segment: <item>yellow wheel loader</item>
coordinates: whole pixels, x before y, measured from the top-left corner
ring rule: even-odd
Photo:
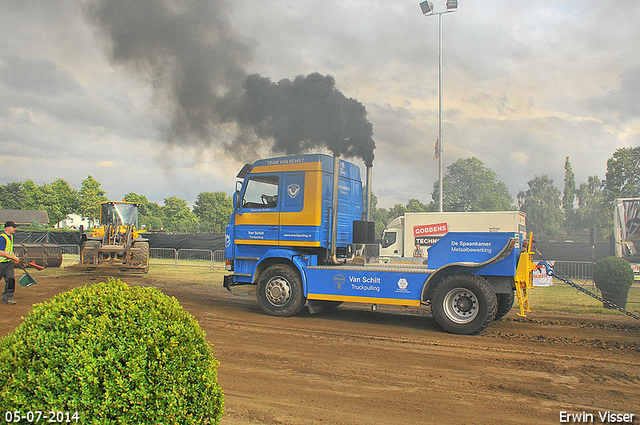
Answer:
[[[109,201],[100,204],[100,226],[89,232],[84,232],[81,226],[80,257],[80,263],[65,268],[71,271],[148,273],[149,269],[149,244],[148,239],[142,237],[143,231],[139,229],[138,222],[140,210],[145,207],[138,203]]]

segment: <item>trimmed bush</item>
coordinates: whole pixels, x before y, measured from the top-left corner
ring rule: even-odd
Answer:
[[[155,288],[132,287],[118,280],[111,279],[107,282],[81,287],[54,297],[51,301],[35,305],[29,315],[17,329],[0,340],[0,412],[15,411],[78,412],[80,423],[102,424],[113,423],[149,424],[218,424],[223,413],[224,395],[217,381],[217,361],[213,356],[202,329],[191,315],[184,311],[175,299],[167,297]]]
[[[593,273],[593,277],[596,287],[601,291],[605,292],[618,291],[622,291],[630,289],[633,283],[634,277],[633,271],[628,261],[619,257],[607,257],[598,261],[594,266]]]

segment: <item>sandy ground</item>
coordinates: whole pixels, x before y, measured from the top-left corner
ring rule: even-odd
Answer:
[[[257,424],[552,424],[579,422],[563,421],[561,415],[584,414],[588,423],[603,423],[598,414],[608,412],[634,414],[633,423],[640,425],[640,322],[623,315],[603,316],[532,312],[525,320],[512,313],[477,336],[446,335],[435,323],[428,308],[381,307],[373,313],[367,305],[345,304],[329,313],[282,318],[265,316],[253,296],[234,296],[218,285],[178,285],[152,280],[148,276],[125,280],[132,284],[155,286],[177,299],[199,322],[213,346],[214,355],[220,362],[219,381],[226,395],[225,414],[222,423],[226,425]],[[87,283],[105,280],[94,276],[63,275],[56,277],[38,277],[38,285],[16,290],[17,306],[0,306],[0,336],[12,331],[26,316],[33,303],[45,301],[58,293]]]

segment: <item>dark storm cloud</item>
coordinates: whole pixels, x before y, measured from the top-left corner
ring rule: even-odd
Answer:
[[[92,3],[86,9],[88,15],[110,42],[112,63],[122,64],[147,76],[163,99],[167,100],[172,115],[170,127],[165,132],[166,140],[173,143],[184,142],[203,144],[214,142],[214,128],[222,122],[235,122],[240,128],[239,135],[234,142],[227,145],[229,150],[244,153],[251,150],[249,145],[259,144],[252,135],[271,144],[274,151],[295,154],[325,146],[335,153],[360,157],[368,163],[373,161],[372,125],[366,119],[366,109],[356,99],[348,98],[336,89],[333,77],[314,73],[291,81],[284,79],[276,83],[258,75],[247,76],[245,69],[251,53],[248,43],[237,35],[227,22],[227,5],[222,1],[199,2],[195,1],[170,2],[162,0],[105,0]]]
[[[230,87],[239,86],[245,75],[244,66],[251,53],[248,45],[233,35],[226,18],[225,3],[218,1],[185,1],[173,2],[157,0],[107,0],[91,3],[86,9],[88,15],[110,42],[110,55],[113,63],[122,64],[148,77],[160,95],[168,101],[171,114],[171,125],[165,134],[169,141],[189,139],[206,139],[210,137],[211,126],[217,124],[218,118],[215,108],[221,93],[227,92]]]

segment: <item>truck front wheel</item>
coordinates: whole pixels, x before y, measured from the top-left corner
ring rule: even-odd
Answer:
[[[445,276],[435,290],[431,302],[433,316],[438,323],[445,331],[456,334],[470,335],[479,333],[487,327],[496,315],[497,299],[495,292],[490,283],[478,275],[464,273]]]
[[[257,287],[257,298],[264,312],[271,315],[278,316],[292,316],[298,314],[304,306],[306,299],[304,296],[302,282],[299,273],[289,265],[281,264],[275,264],[270,266],[263,272],[258,280]]]

